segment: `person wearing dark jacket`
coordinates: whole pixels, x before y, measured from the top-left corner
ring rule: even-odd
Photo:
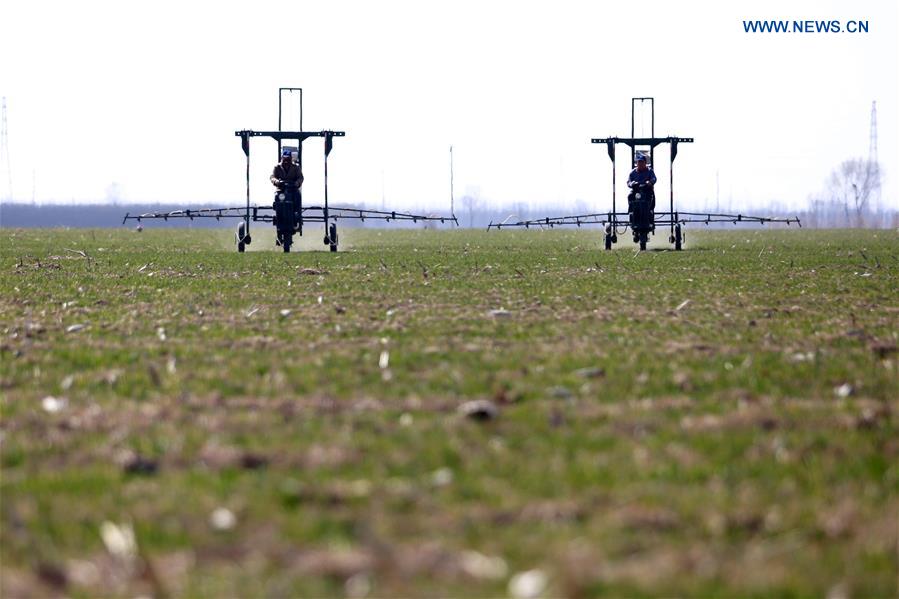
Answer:
[[[658,181],[652,169],[648,167],[645,155],[639,153],[636,158],[636,167],[630,173],[627,184],[630,189],[636,185],[647,184],[651,187]]]
[[[648,167],[645,155],[641,154],[637,154],[636,159],[636,167],[631,172],[628,178],[627,185],[631,190],[628,197],[629,205],[629,212],[633,212],[634,203],[638,195],[638,188],[641,186],[646,186],[644,193],[648,194],[649,202],[649,209],[654,211],[655,205],[654,185],[658,181],[652,169]]]
[[[299,189],[302,185],[304,178],[298,164],[293,162],[291,150],[285,149],[282,154],[280,163],[276,165],[270,178],[272,184],[282,191],[291,191]]]
[[[298,164],[294,163],[292,159],[292,153],[290,149],[283,149],[280,163],[275,166],[270,179],[273,185],[279,190],[275,195],[273,206],[275,212],[274,221],[277,231],[276,245],[281,245],[288,242],[283,236],[287,231],[292,237],[292,232],[297,230],[297,220],[301,202],[300,191],[304,178]]]

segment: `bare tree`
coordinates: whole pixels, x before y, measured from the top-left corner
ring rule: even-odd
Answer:
[[[856,226],[864,226],[864,218],[868,211],[869,202],[879,189],[880,185],[880,168],[877,162],[857,158],[845,161],[831,173],[828,183],[828,188],[831,198],[843,206],[846,214],[847,224],[851,224],[850,212],[854,213]]]

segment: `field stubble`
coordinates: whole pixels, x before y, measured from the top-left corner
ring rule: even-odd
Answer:
[[[602,250],[597,232],[345,231],[346,252],[233,253],[226,231],[3,230],[0,266],[2,584],[4,596],[66,592],[76,595],[453,595],[832,594],[883,596],[899,593],[899,414],[897,359],[899,240],[895,232],[730,231],[690,234],[687,252]]]

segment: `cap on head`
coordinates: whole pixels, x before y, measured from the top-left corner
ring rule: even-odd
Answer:
[[[646,162],[646,156],[643,154],[637,154],[636,157],[636,161],[641,161]]]
[[[281,156],[282,159],[288,158],[292,158],[292,153],[290,149],[286,149],[282,151]]]

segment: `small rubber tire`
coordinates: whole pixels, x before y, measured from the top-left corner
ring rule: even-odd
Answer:
[[[329,226],[330,251],[335,252],[337,251],[338,243],[338,236],[337,227],[336,223],[331,223]]]
[[[245,232],[245,223],[241,222],[238,226],[237,233],[236,231],[237,251],[242,254],[245,250],[246,239]]]

